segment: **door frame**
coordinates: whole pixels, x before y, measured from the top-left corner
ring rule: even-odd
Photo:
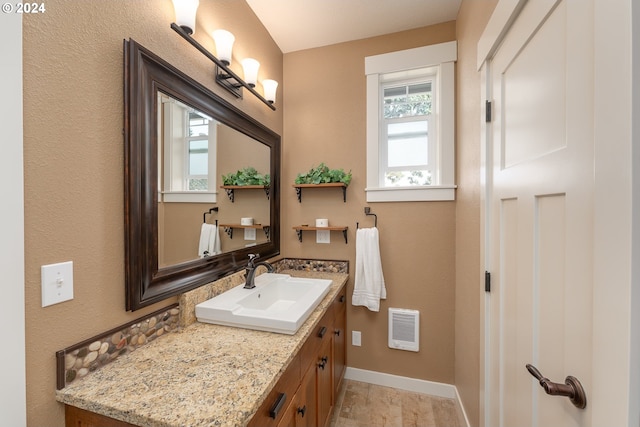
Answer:
[[[0,265],[4,276],[3,308],[0,319],[4,325],[12,325],[5,329],[7,342],[11,342],[11,351],[5,352],[0,356],[0,375],[3,379],[3,386],[0,392],[0,411],[3,415],[3,421],[8,425],[27,426],[26,376],[25,266],[24,223],[23,135],[23,100],[22,69],[23,65],[22,20],[22,14],[4,14],[1,36],[5,43],[0,47],[1,57],[0,64],[3,74],[3,78],[0,84],[4,98],[0,111],[3,119],[3,138],[5,142],[0,159],[0,179],[3,183],[3,204],[0,227],[0,233],[3,237],[0,243]]]
[[[593,301],[597,301],[593,308],[593,390],[588,390],[588,402],[592,405],[592,425],[638,426],[640,422],[640,367],[631,363],[640,359],[640,155],[633,145],[640,147],[640,103],[632,101],[640,99],[640,76],[633,76],[632,68],[640,69],[640,29],[634,29],[640,21],[640,9],[632,7],[632,0],[594,0],[594,71],[595,80],[593,121],[594,125],[594,208]],[[482,284],[490,265],[489,228],[492,176],[491,124],[485,122],[485,101],[491,99],[490,61],[527,0],[500,0],[477,44],[477,69],[480,73],[482,113],[481,137],[481,267],[480,277]],[[488,426],[488,410],[492,398],[488,382],[490,361],[490,329],[487,321],[491,306],[491,296],[482,285],[480,301],[480,426]],[[636,55],[632,55],[632,37],[633,45]]]

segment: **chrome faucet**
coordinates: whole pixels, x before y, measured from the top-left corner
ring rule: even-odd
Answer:
[[[245,279],[246,279],[244,287],[246,289],[251,289],[255,288],[255,273],[257,268],[262,265],[266,267],[269,273],[274,273],[274,268],[269,262],[263,261],[255,263],[254,260],[259,258],[259,254],[249,254],[249,261],[245,271]]]

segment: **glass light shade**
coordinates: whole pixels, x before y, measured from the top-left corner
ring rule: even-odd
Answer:
[[[255,87],[257,80],[258,72],[260,64],[258,61],[252,58],[247,58],[242,60],[242,64],[244,73],[244,78],[245,82],[249,84],[251,87]]]
[[[278,83],[277,81],[269,79],[266,79],[262,81],[262,83],[264,91],[264,95],[265,99],[271,103],[275,103],[276,99],[276,94]]]
[[[176,24],[185,30],[189,34],[193,34],[195,30],[196,12],[199,5],[199,0],[173,0],[173,2],[175,13],[175,18]]]
[[[221,61],[227,65],[231,64],[232,54],[232,49],[235,38],[231,32],[221,29],[213,31],[212,35],[214,39],[216,47],[216,52],[218,57]]]

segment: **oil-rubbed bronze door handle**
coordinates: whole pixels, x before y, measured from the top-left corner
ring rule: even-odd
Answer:
[[[579,380],[572,376],[567,376],[565,380],[565,384],[555,383],[543,376],[537,368],[530,364],[527,364],[526,367],[530,374],[536,378],[547,394],[557,396],[562,396],[569,397],[570,401],[577,407],[581,409],[585,408],[587,403],[586,394]]]

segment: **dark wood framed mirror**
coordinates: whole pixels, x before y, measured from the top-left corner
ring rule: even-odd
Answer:
[[[279,190],[281,137],[133,40],[124,40],[124,61],[125,223],[125,267],[126,309],[132,311],[206,284],[243,268],[247,264],[249,253],[258,253],[264,260],[278,255],[280,250],[280,194]],[[224,126],[249,138],[269,159],[270,183],[265,200],[268,205],[268,240],[199,258],[195,252],[193,258],[173,264],[159,263],[159,206],[162,202],[161,180],[162,170],[159,160],[162,150],[160,138],[162,132],[158,117],[162,97],[169,97]],[[216,201],[202,205],[204,211],[217,205],[226,194],[221,189]],[[247,154],[247,144],[242,144],[240,156]],[[216,191],[222,183],[221,178],[216,185]],[[227,172],[218,170],[217,176]]]

